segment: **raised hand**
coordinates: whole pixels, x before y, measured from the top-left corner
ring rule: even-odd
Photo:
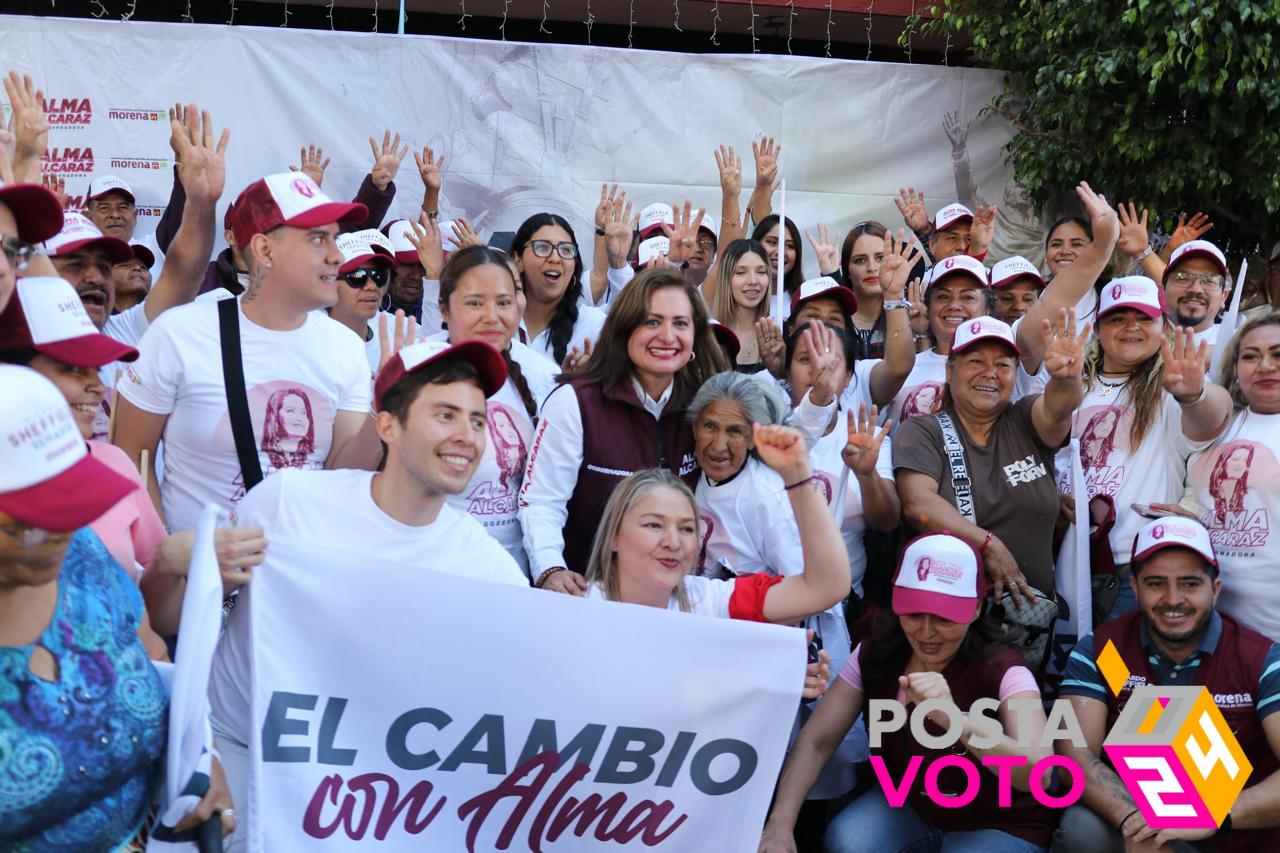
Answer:
[[[921,278],[917,277],[910,282],[907,289],[908,299],[911,303],[908,313],[909,322],[914,335],[923,335],[928,333],[928,313],[924,295],[925,289]]]
[[[922,250],[919,244],[909,239],[903,230],[899,229],[896,240],[891,231],[886,230],[883,246],[883,256],[880,267],[880,283],[883,298],[891,300],[902,299],[907,291],[907,278],[922,256]],[[920,301],[923,306],[923,296]]]
[[[168,115],[171,125],[171,130],[170,145],[175,158],[175,163],[178,163],[180,152],[178,134],[172,133],[173,122],[176,120],[182,128],[186,128],[187,118],[187,107],[179,102],[168,109]]]
[[[738,196],[742,189],[742,159],[736,155],[732,146],[720,145],[714,154],[719,175],[722,192],[728,195]]]
[[[374,164],[371,170],[371,179],[376,188],[380,191],[385,191],[394,179],[403,160],[409,150],[408,145],[401,149],[400,144],[401,138],[398,131],[392,141],[391,132],[388,128],[384,133],[380,149],[373,136],[368,139],[374,159]]]
[[[812,247],[818,259],[820,274],[829,276],[837,272],[839,268],[839,250],[835,245],[829,228],[822,223],[816,225],[817,237],[807,229],[804,232]]]
[[[996,223],[997,207],[993,205],[978,204],[971,226],[969,254],[975,257],[985,255],[994,239]]]
[[[780,379],[785,377],[785,357],[786,351],[782,331],[775,321],[769,317],[762,317],[755,322],[755,332],[759,357],[761,361],[772,375]]]
[[[923,192],[918,192],[911,186],[904,188],[900,188],[899,196],[894,199],[895,204],[902,215],[905,223],[915,233],[920,234],[929,230],[930,226],[929,218],[925,205],[925,197]]]
[[[830,405],[840,393],[839,380],[844,361],[844,351],[833,330],[817,319],[812,319],[802,333],[803,338],[809,357],[810,368],[812,372],[810,399],[815,405],[822,406]]]
[[[756,186],[766,186],[772,188],[777,180],[778,172],[778,163],[782,145],[776,144],[773,138],[763,135],[759,140],[755,140],[752,145],[756,172]]]
[[[965,148],[968,134],[971,123],[962,123],[959,112],[955,111],[948,111],[944,113],[942,125],[945,133],[951,143],[953,150],[961,150]]]
[[[611,185],[607,183],[602,184],[600,199],[595,210],[594,219],[595,226],[599,229],[603,229],[607,225],[609,211],[613,202],[618,195],[617,190],[617,184]],[[625,198],[625,190],[621,195]]]
[[[1194,339],[1194,330],[1190,327],[1178,327],[1174,330],[1172,344],[1167,338],[1161,341],[1163,363],[1162,386],[1180,402],[1193,402],[1205,388],[1205,368],[1207,356],[1207,341],[1203,341],[1197,346]]]
[[[1042,336],[1044,343],[1043,363],[1053,379],[1080,381],[1084,364],[1084,352],[1091,333],[1091,324],[1087,324],[1077,333],[1074,309],[1061,309],[1061,324],[1054,325],[1047,317],[1042,322]]]
[[[1148,229],[1148,211],[1143,208],[1140,218],[1132,201],[1127,204],[1121,203],[1117,205],[1120,224],[1118,247],[1121,251],[1135,258],[1149,247],[1150,240]]]
[[[568,374],[577,372],[585,367],[593,352],[593,345],[590,338],[584,338],[582,347],[573,347],[567,354],[561,366],[563,373]]]
[[[863,403],[856,415],[851,409],[847,414],[847,442],[842,451],[842,458],[847,467],[856,475],[864,477],[871,476],[875,471],[880,449],[893,421],[889,420],[877,431],[876,422],[878,415],[878,409],[873,403],[869,412]]]
[[[56,196],[61,207],[65,210],[67,205],[67,199],[65,193],[65,178],[56,174],[51,173],[42,175],[41,184]],[[1,176],[0,180],[4,180]]]
[[[443,254],[442,240],[438,224],[435,219],[422,214],[416,223],[410,220],[411,231],[405,232],[406,239],[414,246],[424,270],[424,277],[430,280],[438,280],[443,270],[445,262]]]
[[[300,150],[300,165],[296,167],[291,165],[290,171],[301,171],[315,182],[317,186],[321,186],[325,171],[331,162],[331,158],[325,158],[322,147],[310,144]]]
[[[1103,240],[1105,245],[1113,246],[1118,239],[1120,226],[1118,216],[1108,203],[1105,196],[1094,192],[1087,182],[1082,181],[1077,187],[1077,194],[1091,220],[1094,240]]]
[[[1185,213],[1180,214],[1178,223],[1173,232],[1167,246],[1167,251],[1171,252],[1183,244],[1192,240],[1198,239],[1214,227],[1208,216],[1201,212],[1197,212],[1188,221]]]
[[[812,476],[812,471],[805,442],[802,433],[797,429],[785,426],[753,424],[754,446],[757,454],[763,462],[779,474],[788,486]]]
[[[36,88],[30,75],[20,76],[12,69],[2,81],[12,112],[10,129],[14,135],[14,176],[18,182],[35,181],[38,174],[40,157],[46,152],[48,143],[49,125],[43,109],[43,91]]]
[[[632,223],[632,202],[627,200],[624,192],[609,203],[603,226],[605,230],[605,245],[609,267],[620,269],[627,265],[633,237],[638,221]]]
[[[441,175],[445,158],[443,154],[437,159],[433,150],[429,146],[425,146],[420,154],[414,151],[414,159],[425,188],[429,191],[439,192],[442,185],[442,179]]]
[[[179,124],[176,116],[171,122],[171,142],[174,146],[178,163],[179,178],[188,198],[212,205],[220,198],[224,188],[226,174],[225,153],[230,137],[230,130],[224,127],[215,147],[214,140],[214,126],[209,112],[200,110],[193,102],[185,108],[185,124]]]
[[[471,246],[484,246],[486,241],[476,232],[465,218],[459,218],[452,223],[453,241],[459,250]]]
[[[394,329],[388,329],[388,319],[385,311],[379,314],[379,341],[380,345],[379,372],[390,359],[402,349],[417,340],[417,326],[416,319],[411,315],[406,316],[404,309],[397,309],[394,316]]]
[[[672,205],[674,222],[674,227],[663,223],[661,228],[670,241],[668,260],[673,266],[680,267],[696,251],[698,230],[706,211],[704,207],[698,210],[695,217],[692,213],[691,201],[685,200],[683,205],[678,204]]]

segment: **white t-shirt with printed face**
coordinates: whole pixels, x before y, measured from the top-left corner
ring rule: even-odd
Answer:
[[[893,420],[893,432],[897,430],[906,419],[914,416],[931,414],[940,400],[946,383],[946,369],[947,357],[932,349],[916,354],[913,368],[889,408],[887,416]]]
[[[285,471],[267,478],[236,506],[233,521],[238,527],[261,525],[269,541],[273,535],[301,540],[319,548],[352,554],[353,583],[357,581],[361,564],[371,558],[395,564],[416,565],[428,570],[528,588],[528,582],[509,554],[473,520],[445,504],[434,522],[422,527],[403,525],[381,510],[372,497],[373,472],[345,469],[321,471]],[[250,581],[229,618],[215,654],[210,679],[211,718],[216,733],[243,745],[248,743],[250,719],[250,664],[252,653],[248,600],[253,588]]]
[[[150,323],[145,314],[145,301],[123,312],[109,316],[102,330],[103,333],[122,343],[137,348]],[[98,369],[99,378],[104,387],[104,398],[95,415],[90,438],[94,440],[106,440],[109,430],[111,407],[118,376],[123,376],[127,363],[118,361],[104,365]]]
[[[1082,466],[1089,497],[1104,494],[1111,496],[1115,506],[1116,522],[1108,538],[1116,564],[1129,564],[1135,536],[1147,520],[1132,509],[1132,504],[1176,503],[1182,495],[1188,457],[1205,444],[1192,442],[1182,433],[1181,408],[1170,394],[1163,392],[1163,404],[1138,447],[1131,446],[1130,433],[1135,411],[1126,389],[1118,388],[1108,391],[1106,386],[1096,383],[1073,415],[1072,437],[1079,439]],[[1059,452],[1055,460],[1059,493],[1070,494],[1070,450],[1066,448]]]
[[[860,484],[856,475],[844,464],[842,453],[848,438],[847,411],[841,411],[831,432],[820,438],[810,451],[810,458],[816,480],[841,531],[849,557],[852,585],[855,592],[862,594],[861,581],[866,571],[867,559],[863,541],[867,525],[864,514]],[[891,439],[885,437],[877,457],[876,469],[879,476],[894,483]]]
[[[1210,447],[1193,455],[1188,466],[1188,483],[1205,514],[1200,521],[1208,528],[1221,571],[1222,589],[1217,607],[1276,642],[1280,640],[1280,537],[1271,539],[1271,521],[1280,517],[1280,414],[1265,415],[1243,410],[1237,413],[1224,434]]]
[[[164,431],[166,476],[161,490],[165,513],[171,530],[192,529],[204,504],[213,503],[227,511],[244,497],[244,487],[231,428],[221,364],[218,312],[219,302],[201,302],[171,309],[156,320],[143,338],[140,360],[130,365],[122,381],[121,394],[142,410],[169,416]],[[301,328],[285,332],[269,330],[253,324],[240,311],[239,322],[245,382],[256,447],[264,476],[288,468],[321,469],[330,453],[334,421],[339,411],[369,412],[372,394],[368,366],[359,337],[321,312],[309,312]]]

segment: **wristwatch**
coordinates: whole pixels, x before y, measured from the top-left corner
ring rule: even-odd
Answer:
[[[597,225],[595,228],[595,234],[598,236],[606,236],[606,230],[602,227]]]
[[[910,309],[911,305],[910,300],[904,299],[899,299],[895,300],[885,300],[883,303],[883,310],[904,309]]]

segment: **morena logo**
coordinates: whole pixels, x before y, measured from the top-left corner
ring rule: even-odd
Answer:
[[[1118,299],[1123,291],[1123,286],[1118,284],[1113,286],[1111,293],[1112,299]]]
[[[86,127],[92,122],[92,106],[89,98],[44,98],[44,105],[45,114],[51,128],[81,128]]]
[[[93,174],[95,161],[92,147],[62,147],[60,148],[51,148],[42,156],[41,171],[46,174]]]
[[[168,112],[164,109],[108,108],[108,119],[119,121],[139,121],[156,122],[168,120]]]
[[[917,571],[917,576],[919,580],[923,581],[927,579],[931,566],[931,558],[925,557],[918,562]]]
[[[168,168],[169,160],[144,157],[112,156],[110,159],[110,168],[117,170],[121,169],[140,170],[160,170]]]
[[[981,321],[976,321],[971,324],[969,329],[972,334],[977,334],[981,331],[982,327]]]
[[[309,181],[299,178],[294,181],[293,185],[296,191],[301,195],[307,198],[314,198],[314,191]]]
[[[1165,534],[1165,527],[1162,525],[1157,525],[1152,531],[1152,538],[1158,540],[1164,539]]]
[[[950,269],[954,267],[956,262],[955,257],[949,258],[943,261],[943,269]]]

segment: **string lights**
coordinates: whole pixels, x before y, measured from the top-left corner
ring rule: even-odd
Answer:
[[[629,4],[628,23],[628,34],[627,36],[628,48],[633,47],[633,34],[635,22],[635,0],[630,0]]]
[[[128,21],[132,19],[136,11],[137,0],[131,0],[131,1],[126,11],[122,14],[121,19],[123,21]]]
[[[719,0],[715,0],[713,19],[713,30],[710,39],[713,45],[719,46],[719,43],[717,39],[718,28],[718,24],[720,20]]]
[[[866,40],[867,48],[865,60],[871,62],[872,50],[872,18],[874,7],[874,0],[869,3],[866,19]]]
[[[511,0],[504,0],[504,7],[500,27],[501,40],[505,42],[505,28],[508,18]]]
[[[673,0],[674,17],[673,22],[674,29],[679,32],[683,32],[683,31],[680,25],[680,9],[679,0]]]
[[[229,25],[233,25],[237,9],[236,0],[230,0],[230,18],[225,22]]]
[[[372,32],[377,33],[379,30],[379,7],[378,0],[373,0],[373,11],[372,9],[373,25]]]
[[[756,33],[756,24],[757,14],[754,5],[754,0],[750,0],[750,23],[749,30],[752,41],[752,54],[758,53],[758,41]]]
[[[333,14],[336,0],[329,0],[327,7],[327,15],[331,31],[335,30]]]
[[[825,54],[826,58],[831,58],[831,34],[834,22],[833,17],[833,0],[828,0],[827,5],[826,42],[825,47]]]
[[[91,13],[94,17],[99,18],[103,17],[109,14],[109,10],[105,6],[100,0],[93,0],[95,8],[91,9]]]
[[[192,0],[187,0],[185,13],[183,16],[183,21],[190,23],[195,23],[192,8]],[[130,15],[132,15],[132,9],[136,4],[136,2],[131,4],[131,8]]]
[[[911,25],[908,29],[907,36],[906,53],[909,64],[913,63],[912,51],[913,47],[912,42],[912,36],[914,36],[916,8],[916,0],[911,0],[911,6],[910,15]]]
[[[551,32],[546,26],[547,19],[549,11],[549,4],[550,0],[543,0],[542,9],[542,18],[539,27],[539,31],[547,34],[551,34]]]
[[[794,4],[794,0],[788,0],[787,40],[786,44],[788,56],[792,54],[791,42],[792,40],[794,19],[797,15]]]
[[[288,0],[284,0],[283,7],[283,20],[280,26],[286,28],[288,25],[288,19],[292,13],[288,10]]]
[[[470,16],[467,11],[466,6],[466,0],[460,0],[461,16],[457,22],[460,26],[460,30],[466,31],[466,21]]]
[[[586,27],[588,44],[591,45],[592,29],[594,22],[594,16],[591,7],[591,0],[587,0],[586,5],[586,18],[584,22]]]

